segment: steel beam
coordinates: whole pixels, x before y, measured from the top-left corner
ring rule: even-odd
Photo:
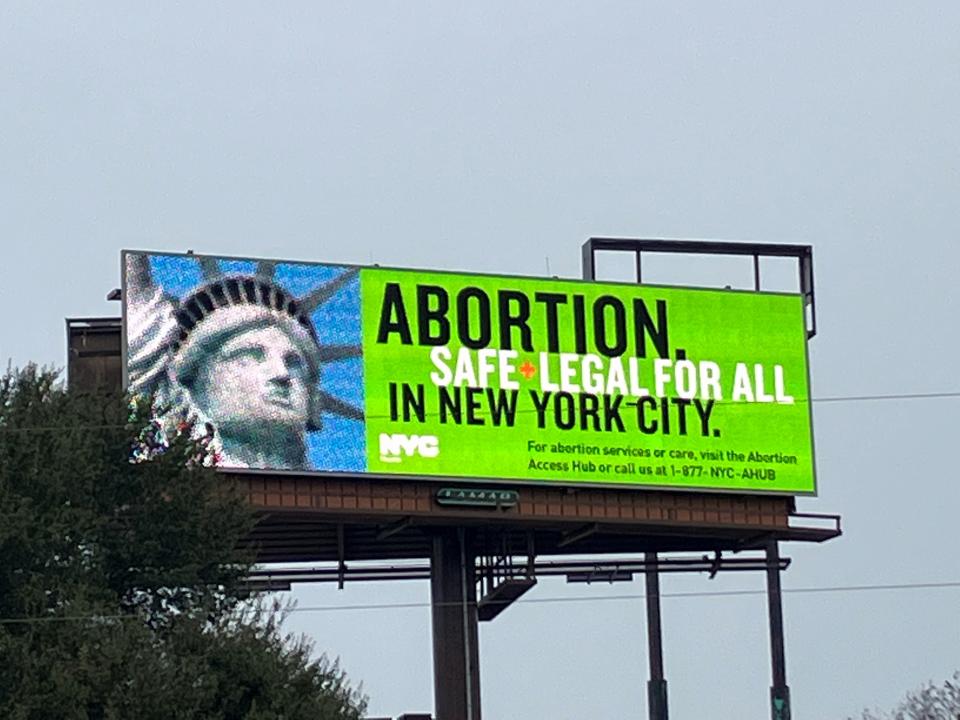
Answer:
[[[529,577],[565,576],[569,582],[604,583],[628,579],[637,573],[645,573],[649,566],[647,560],[629,559],[606,560],[598,556],[593,560],[539,561],[528,562],[522,571]],[[754,572],[767,570],[766,557],[683,557],[663,557],[658,555],[656,560],[658,573],[705,573],[712,577],[719,572]],[[431,578],[430,565],[420,562],[399,565],[357,562],[343,567],[344,581],[422,580]],[[248,581],[299,583],[339,582],[341,569],[336,563],[309,567],[265,566],[248,574]],[[786,570],[791,562],[790,558],[781,557],[778,561],[780,570]]]
[[[771,654],[772,682],[770,692],[772,720],[791,720],[789,688],[786,681],[785,653],[784,643],[779,551],[777,541],[771,540],[767,545],[767,585]]]
[[[803,295],[807,314],[806,318],[808,339],[816,335],[816,308],[811,245],[717,241],[594,237],[586,241],[581,248],[582,273],[584,280],[596,280],[595,252],[600,251],[632,252],[635,256],[636,282],[642,284],[641,267],[642,252],[651,252],[675,254],[724,255],[753,256],[754,290],[761,290],[760,274],[760,258],[765,257],[783,257],[796,258],[798,265],[800,294]]]
[[[668,720],[667,683],[665,679],[663,662],[659,578],[657,553],[645,553],[646,573],[646,609],[649,667],[650,678],[648,682],[648,720]]]
[[[475,554],[464,528],[439,530],[433,539],[431,565],[431,593],[433,645],[435,720],[481,720],[478,636],[475,570]]]

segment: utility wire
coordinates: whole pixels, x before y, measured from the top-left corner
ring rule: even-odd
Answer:
[[[872,401],[897,400],[932,399],[951,398],[960,398],[960,392],[933,392],[931,393],[912,393],[877,395],[847,396],[831,396],[815,398],[811,398],[811,402],[816,403]]]
[[[848,396],[829,396],[810,399],[809,403],[827,403],[881,401],[915,400],[932,399],[953,399],[960,398],[960,391],[948,391],[944,392],[891,394]],[[129,425],[75,425],[68,428],[61,426],[36,426],[13,428],[0,427],[0,433],[59,431],[64,432],[70,430],[116,429],[127,429]],[[742,407],[754,405],[758,403],[733,403],[729,401],[718,401],[718,405]],[[365,415],[365,419],[389,420],[389,415],[371,415]],[[536,411],[531,409],[518,409],[517,414]],[[796,403],[801,404],[802,400]]]
[[[960,588],[960,581],[860,585],[782,588],[782,594],[809,594],[941,589]],[[420,602],[314,606],[287,608],[287,612],[293,613],[384,610],[430,608],[434,603]],[[50,616],[13,618],[0,618],[0,625],[53,622],[84,621],[101,621],[119,619],[140,619],[136,614],[123,614],[105,615]],[[516,600],[517,604],[545,604],[645,600],[646,594],[623,594],[597,597],[587,596],[531,598]],[[663,592],[658,595],[662,598],[697,598],[758,596],[767,595],[767,590],[731,590],[723,591]],[[461,605],[455,602],[443,602],[434,604],[440,607]]]
[[[783,594],[799,594],[834,593],[926,589],[960,588],[960,581],[887,584],[848,586],[837,586],[782,588]],[[597,597],[585,596],[533,598],[519,599],[515,602],[522,604],[541,604],[607,601],[645,600],[647,594],[623,594]],[[412,603],[353,605],[317,606],[298,608],[290,608],[290,612],[311,612],[377,609],[431,607],[429,602]],[[695,598],[748,596],[767,595],[767,590],[731,590],[721,591],[663,592],[659,593],[660,598]],[[459,605],[459,603],[438,603],[438,605]]]

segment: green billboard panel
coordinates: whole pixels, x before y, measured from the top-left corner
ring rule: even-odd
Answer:
[[[227,467],[493,481],[799,494],[814,494],[815,483],[803,299],[799,295],[616,284],[139,253],[125,253],[124,302],[128,386],[156,395],[166,425],[206,433],[219,465]]]

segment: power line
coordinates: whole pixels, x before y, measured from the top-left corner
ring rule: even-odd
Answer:
[[[800,594],[835,593],[927,589],[960,588],[960,581],[937,582],[814,587],[782,588],[782,594]],[[540,604],[609,601],[646,600],[646,594],[623,594],[597,597],[585,596],[534,598],[519,599],[515,602],[519,604]],[[402,609],[431,607],[431,603],[425,602],[415,603],[389,603],[362,605],[317,606],[298,608],[290,608],[290,612],[312,612],[387,609],[398,608]],[[697,598],[751,596],[766,596],[767,590],[732,590],[722,591],[662,592],[658,595],[662,598]],[[440,603],[440,605],[458,605],[458,603]]]
[[[0,618],[0,625],[28,624],[33,623],[79,622],[87,621],[92,622],[99,622],[111,620],[122,620],[139,619],[138,615],[122,614],[105,615],[102,614],[98,615],[46,616],[15,618]]]
[[[933,392],[931,393],[910,393],[878,395],[846,396],[839,396],[812,398],[810,402],[817,403],[844,402],[867,401],[902,400],[929,399],[956,398],[960,398],[960,392]]]
[[[960,580],[952,581],[884,584],[783,588],[782,594],[814,594],[914,590],[928,590],[960,588]],[[288,608],[286,612],[325,612],[418,609],[431,608],[433,603],[421,602],[313,606]],[[130,614],[98,615],[48,616],[13,618],[0,618],[0,624],[15,624],[52,622],[121,620],[140,619],[138,615]],[[630,601],[645,600],[646,594],[619,594],[621,595],[530,598],[516,600],[517,604],[552,604],[586,602]],[[724,590],[718,591],[668,592],[659,593],[661,598],[696,598],[762,596],[767,594],[767,590]],[[437,603],[438,606],[459,606],[459,602]]]
[[[81,430],[110,430],[133,429],[129,428],[125,425],[72,425],[68,427],[60,426],[32,426],[9,428],[0,427],[0,433],[33,432],[45,432],[56,431],[63,432]]]
[[[876,401],[923,400],[928,399],[953,399],[960,398],[960,391],[945,391],[943,392],[888,394],[847,396],[828,396],[809,399],[811,403],[865,402]],[[64,432],[69,430],[120,429],[128,429],[128,425],[74,425],[67,428],[60,426],[34,426],[14,428],[8,428],[0,427],[0,433],[60,431]],[[741,407],[757,403],[734,403],[727,401],[719,401],[720,405]],[[366,419],[390,419],[387,415],[371,415],[365,415]],[[534,412],[534,410],[521,410],[516,412]],[[797,401],[798,405],[803,401]]]

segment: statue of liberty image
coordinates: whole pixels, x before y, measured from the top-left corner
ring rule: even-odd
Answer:
[[[251,271],[231,271],[229,265],[245,264],[197,256],[155,256],[131,252],[125,254],[126,274],[125,293],[128,389],[133,393],[152,394],[160,423],[167,433],[189,426],[197,437],[207,437],[216,464],[225,467],[300,470],[364,470],[357,460],[363,456],[362,365],[360,361],[358,269],[327,266],[295,266],[305,272],[326,274],[307,293],[297,297],[276,278],[277,263],[260,260]],[[318,309],[344,293],[353,295],[352,314],[330,330],[333,338],[350,336],[352,343],[322,342],[313,318]],[[336,374],[336,384],[350,400],[323,389],[325,370],[338,364],[350,366]],[[333,421],[353,421],[325,441],[319,439],[324,414]],[[168,269],[159,277],[150,260],[165,262]]]

